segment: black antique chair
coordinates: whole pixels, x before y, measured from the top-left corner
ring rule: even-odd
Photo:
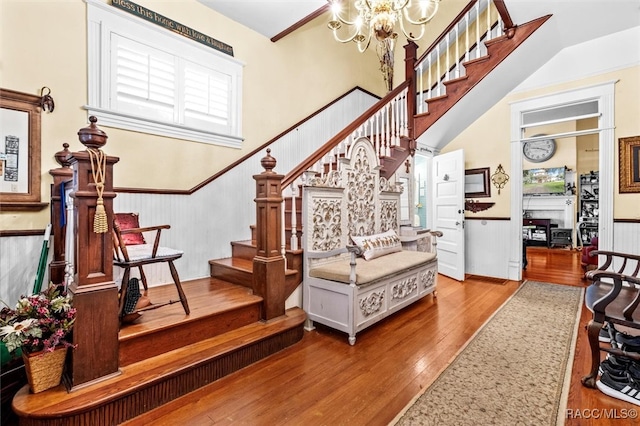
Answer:
[[[585,305],[594,314],[587,326],[587,330],[591,353],[592,363],[590,373],[582,378],[582,383],[588,387],[595,388],[601,357],[601,351],[605,351],[617,356],[623,356],[640,361],[640,354],[625,351],[617,347],[600,347],[599,335],[605,321],[613,326],[618,325],[635,329],[640,329],[640,313],[637,308],[640,303],[640,256],[608,251],[590,251],[589,256],[605,256],[605,261],[599,268],[586,273],[586,278],[592,283],[586,288],[585,297]]]
[[[133,213],[115,213],[113,227],[114,265],[124,269],[120,294],[119,310],[121,318],[126,318],[130,321],[139,317],[141,311],[157,308],[180,301],[187,315],[191,312],[174,263],[174,261],[183,256],[183,251],[165,247],[159,246],[161,231],[165,229],[170,229],[170,225],[163,225],[147,227],[140,227],[138,223],[138,215]],[[161,303],[149,303],[145,306],[138,304],[139,288],[130,288],[130,281],[138,285],[138,280],[130,280],[130,268],[138,268],[145,293],[148,291],[148,285],[143,266],[156,263],[168,263],[172,277],[178,293],[179,299]],[[154,244],[147,244],[142,232],[155,231]]]

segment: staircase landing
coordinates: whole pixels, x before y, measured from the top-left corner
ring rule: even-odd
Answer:
[[[246,288],[211,278],[182,283],[192,312],[187,317],[178,303],[145,312],[135,323],[124,326],[120,332],[120,374],[67,392],[63,385],[38,394],[30,394],[26,385],[14,396],[13,407],[20,418],[20,425],[72,425],[119,424],[160,406],[242,368],[297,342],[302,338],[305,315],[301,309],[291,308],[283,316],[267,322],[259,321],[261,298],[254,295]],[[148,292],[152,301],[157,303],[167,299],[175,293],[175,286],[152,287]]]

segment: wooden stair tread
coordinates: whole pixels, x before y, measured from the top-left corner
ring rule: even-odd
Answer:
[[[241,346],[249,345],[268,335],[276,334],[300,326],[307,317],[301,308],[290,308],[284,316],[267,322],[257,322],[211,338],[120,368],[121,374],[68,393],[63,385],[38,394],[30,394],[28,385],[23,387],[16,395],[13,401],[14,410],[20,415],[31,417],[63,416],[81,412],[135,392],[167,377],[172,376],[230,352]]]
[[[188,296],[188,300],[192,309],[190,315],[186,316],[179,303],[154,310],[143,311],[141,318],[134,323],[123,325],[119,332],[119,342],[125,342],[148,333],[173,327],[185,327],[190,323],[199,321],[205,316],[215,316],[247,306],[261,303],[263,299],[252,293],[251,289],[217,280],[212,282],[209,279],[182,283]],[[151,287],[149,291],[149,296],[152,302],[160,302],[177,297],[173,284],[165,286]],[[206,310],[199,308],[206,305]],[[176,319],[172,325],[171,318]]]
[[[237,270],[249,273],[253,273],[253,260],[235,257],[228,257],[230,258],[225,258],[210,260],[209,263],[228,267]],[[295,275],[298,271],[286,268],[285,275]],[[302,252],[299,249],[298,252]]]

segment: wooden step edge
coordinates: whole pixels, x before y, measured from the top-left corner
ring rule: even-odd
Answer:
[[[442,95],[430,98],[425,100],[426,103],[428,104],[432,102],[434,102],[441,101],[448,98],[449,97],[447,94],[443,94],[445,95]]]
[[[510,40],[511,37],[508,36],[508,34],[503,34],[501,35],[496,37],[490,40],[485,40],[484,43],[487,48],[491,45]]]
[[[246,246],[255,247],[255,241],[253,241],[250,239],[246,240],[243,240],[233,241],[229,244],[234,245],[239,245]]]
[[[454,79],[450,79],[450,80],[444,82],[445,87],[446,86],[462,82],[466,81],[469,77],[468,75],[463,75],[465,76],[461,76]]]
[[[252,266],[253,264],[251,259],[239,258],[227,257],[229,258],[224,258],[209,260],[208,262],[210,266],[214,265],[229,269],[235,270],[235,271],[252,273]],[[230,264],[233,262],[242,263],[246,263],[247,265]]]
[[[242,300],[234,302],[226,307],[219,310],[203,316],[191,316],[186,315],[182,321],[172,324],[166,324],[165,326],[154,328],[153,330],[143,329],[133,332],[127,334],[119,337],[119,342],[125,342],[150,334],[155,334],[165,332],[168,330],[175,329],[179,330],[180,329],[191,323],[196,323],[206,317],[212,317],[224,315],[230,312],[250,306],[260,304],[263,302],[263,298],[257,295],[243,292],[243,296]]]
[[[492,55],[487,55],[472,59],[471,59],[462,63],[462,65],[466,68],[471,65],[472,65],[484,62],[490,59]]]
[[[230,332],[201,341],[121,368],[119,375],[68,393],[64,385],[36,394],[30,393],[28,384],[19,390],[13,401],[13,409],[21,418],[40,419],[54,419],[58,422],[60,418],[77,416],[109,404],[116,400],[131,397],[136,397],[136,393],[165,381],[177,378],[183,373],[229,355],[241,347],[249,347],[260,342],[266,336],[273,336],[302,328],[307,315],[301,308],[289,308],[285,315],[267,322],[259,322],[242,327]],[[143,412],[158,407],[160,404],[148,407]],[[182,395],[174,395],[174,399]]]

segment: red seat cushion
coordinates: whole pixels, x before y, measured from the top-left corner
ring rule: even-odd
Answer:
[[[139,228],[138,214],[134,213],[115,213],[115,218],[119,225],[121,230],[124,230],[134,228]],[[122,239],[125,245],[134,245],[147,244],[142,233],[132,233],[130,234],[122,234]]]

